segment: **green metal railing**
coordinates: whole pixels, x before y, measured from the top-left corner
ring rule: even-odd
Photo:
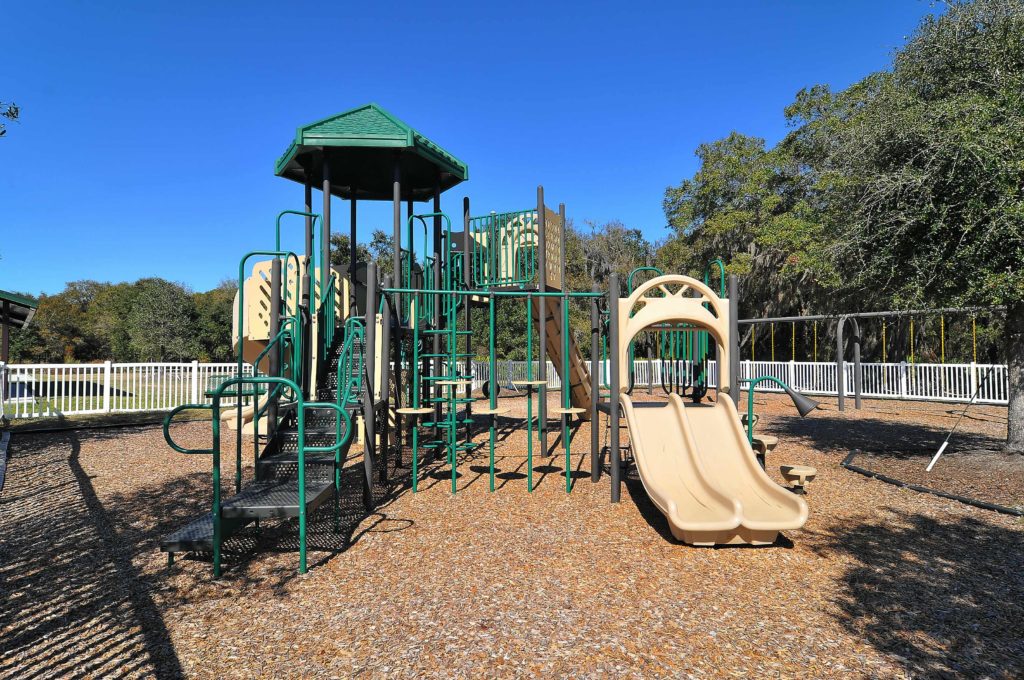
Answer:
[[[532,282],[537,273],[538,264],[539,228],[536,208],[531,210],[497,213],[470,218],[469,223],[472,248],[471,257],[471,267],[473,271],[473,285],[480,288],[523,286]]]
[[[212,476],[213,496],[211,510],[213,529],[213,577],[220,577],[222,570],[223,518],[222,513],[220,427],[220,402],[230,386],[269,384],[284,386],[297,395],[297,478],[300,552],[299,559],[299,573],[307,573],[307,525],[305,468],[306,454],[312,452],[334,452],[336,468],[340,465],[340,452],[351,436],[351,418],[345,410],[332,403],[322,402],[304,402],[298,383],[286,378],[269,376],[234,377],[224,382],[215,389],[212,405],[185,404],[174,409],[164,418],[163,431],[165,440],[172,449],[178,452],[193,455],[212,455]],[[187,449],[177,444],[170,435],[169,429],[174,416],[183,410],[209,409],[212,416],[212,446],[207,449]],[[307,408],[330,409],[337,413],[335,445],[311,446],[305,444],[305,412]],[[335,490],[337,495],[339,482],[336,475]],[[343,420],[345,424],[344,437],[341,430]]]

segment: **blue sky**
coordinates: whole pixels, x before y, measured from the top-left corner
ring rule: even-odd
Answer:
[[[885,65],[925,13],[936,9],[922,0],[846,2],[748,0],[731,2],[589,3],[321,2],[6,3],[0,28],[4,57],[0,75],[0,101],[17,101],[24,117],[0,142],[0,289],[53,293],[76,278],[119,281],[159,275],[202,291],[233,275],[242,252],[272,245],[274,216],[280,209],[301,207],[301,186],[273,176],[273,164],[300,125],[373,100],[470,164],[471,180],[444,195],[443,208],[457,214],[464,193],[471,197],[475,212],[521,209],[531,204],[537,184],[545,184],[549,205],[564,201],[576,222],[620,220],[655,240],[666,236],[661,204],[664,189],[696,171],[695,146],[737,130],[776,141],[786,132],[782,110],[800,88],[821,82],[840,88]],[[390,222],[386,205],[365,205],[360,211],[360,239]],[[347,207],[335,198],[334,228],[347,230]]]

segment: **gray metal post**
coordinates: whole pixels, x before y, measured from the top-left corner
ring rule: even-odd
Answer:
[[[447,254],[442,252],[441,235],[442,227],[440,197],[440,179],[439,174],[435,179],[435,183],[433,199],[433,210],[435,214],[432,227],[433,237],[433,251],[434,263],[432,281],[432,288],[440,291],[442,281],[441,274],[442,266],[447,266],[447,262],[442,262]],[[440,358],[441,334],[434,332],[432,342],[431,376],[441,376],[441,363]],[[443,390],[436,384],[437,380],[431,380],[429,392],[431,398],[435,399],[434,410],[435,423],[441,422],[441,402],[437,399],[441,394]],[[441,298],[440,294],[435,293],[432,320],[433,330],[439,330],[441,323]],[[440,431],[436,426],[433,430],[435,440],[439,437]]]
[[[611,502],[620,502],[621,492],[621,468],[619,430],[620,409],[619,396],[620,386],[619,345],[619,300],[620,290],[618,274],[612,273],[610,277],[609,302],[610,308],[610,368],[611,372],[610,381],[609,409],[610,413],[611,439],[610,467],[611,471]]]
[[[463,280],[466,290],[473,290],[471,271],[471,250],[473,241],[470,232],[470,200],[468,196],[463,199]],[[469,295],[463,297],[466,336],[466,355],[465,359],[468,375],[472,375],[473,370],[472,327],[472,301]],[[472,439],[472,401],[466,401],[466,432],[467,440]],[[472,400],[472,378],[465,388],[465,399]]]
[[[402,287],[403,283],[401,277],[401,229],[402,225],[401,204],[401,178],[400,155],[396,154],[393,170],[393,243],[392,261],[393,267],[393,279],[396,287]],[[396,317],[393,357],[395,377],[394,381],[396,386],[395,399],[396,419],[397,409],[402,407],[402,351],[403,331],[401,323],[402,306],[401,301],[401,295],[396,293],[391,300],[395,306],[394,312]],[[403,445],[403,431],[396,420],[396,442],[400,452]]]
[[[271,282],[269,336],[271,340],[277,337],[280,330],[281,306],[281,288],[282,264],[280,257],[275,257],[272,262],[271,271]],[[267,415],[267,435],[272,438],[276,431],[279,413],[278,404],[278,399],[276,395],[268,404]],[[280,344],[278,349],[270,351],[268,355],[269,376],[277,377],[281,375],[280,356]]]
[[[548,456],[547,435],[547,332],[548,300],[543,296],[539,296],[536,300],[539,307],[538,317],[539,349],[539,366],[538,379],[544,381],[539,390],[540,395],[538,413],[539,430],[538,434],[541,445],[541,451],[544,456]],[[546,267],[546,219],[543,186],[539,185],[537,189],[537,206],[538,252],[537,256],[538,274],[538,292],[547,292]]]
[[[364,490],[364,502],[368,508],[372,508],[373,504],[372,490],[375,452],[375,407],[373,379],[374,375],[376,298],[377,286],[375,264],[369,263],[367,273],[366,304],[364,345],[364,371],[363,382],[364,386],[363,405],[364,433],[364,469],[367,486]],[[387,470],[381,473],[383,482]]]
[[[351,189],[352,194],[350,202],[350,233],[349,256],[349,269],[350,291],[349,297],[353,306],[356,300],[358,255],[357,246],[357,200],[355,196],[355,188],[354,183]]]
[[[331,185],[330,168],[326,151],[323,160],[323,213],[322,218],[321,245],[320,282],[321,297],[325,293],[330,274],[330,265],[331,259],[330,254],[331,246],[330,242],[331,230]],[[324,329],[319,329],[322,334]]]
[[[310,311],[311,291],[311,275],[313,252],[313,220],[311,216],[312,210],[312,173],[308,167],[305,174],[304,191],[305,206],[304,210],[307,214],[305,218],[305,234],[304,270],[301,281],[300,316],[302,323],[302,327],[299,331],[302,337],[302,365],[297,368],[299,375],[298,383],[305,397],[309,395],[310,370],[312,353],[310,350],[312,337],[312,324]]]
[[[381,438],[385,461],[387,456],[390,443],[390,434],[392,413],[391,408],[391,362],[390,357],[391,329],[393,314],[390,299],[382,293],[383,306],[381,340],[381,357],[382,361],[381,372],[381,396],[384,401],[385,414],[384,431]],[[392,288],[392,276],[383,276],[383,288]],[[396,467],[401,467],[402,463],[400,446],[396,452]],[[400,431],[397,413],[394,413],[396,432]]]
[[[566,260],[566,211],[564,203],[559,203],[560,233],[560,267],[562,290],[566,290],[566,271],[567,267]],[[563,368],[570,361],[570,369],[562,378],[562,391],[568,390],[570,394],[568,403],[571,407],[571,392],[573,388],[571,380],[571,359],[563,356],[562,361]],[[561,414],[561,429],[564,447],[568,446],[570,418],[568,414]],[[561,297],[560,321],[567,318],[569,303],[568,297]],[[560,347],[564,352],[566,348],[565,338],[570,335],[570,328],[564,327],[562,331],[562,340]],[[567,403],[563,392],[562,402]]]
[[[844,398],[845,386],[843,337],[846,317],[844,316],[839,318],[836,325],[836,373],[837,395],[837,407],[839,411],[844,411]]]
[[[740,402],[740,357],[738,323],[739,297],[738,277],[734,274],[729,274],[728,279],[729,319],[729,337],[728,342],[730,383],[729,381],[730,396],[738,409]]]
[[[0,371],[0,404],[4,403],[9,395],[8,390],[7,366],[9,361],[10,312],[10,306],[9,302],[5,300],[2,304],[2,317],[0,317],[0,360],[4,365],[6,370]],[[1,412],[0,416],[4,416]]]
[[[861,359],[861,334],[859,324],[856,318],[851,318],[854,333],[853,340],[854,383],[855,401],[855,409],[859,410],[862,406],[862,382]]]
[[[591,331],[590,358],[591,402],[590,414],[591,418],[590,428],[591,432],[591,478],[593,483],[600,480],[600,451],[599,412],[598,407],[600,396],[600,315],[597,298],[592,298],[590,303],[591,307],[590,313]],[[598,292],[598,287],[594,284],[593,292]]]

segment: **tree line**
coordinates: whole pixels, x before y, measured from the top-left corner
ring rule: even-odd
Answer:
[[[11,363],[69,363],[111,360],[116,362],[189,361],[219,362],[232,360],[231,325],[236,284],[228,280],[208,292],[193,292],[181,284],[158,278],[144,278],[132,283],[109,283],[87,280],[71,282],[58,294],[40,296],[38,309],[28,328],[11,331]]]

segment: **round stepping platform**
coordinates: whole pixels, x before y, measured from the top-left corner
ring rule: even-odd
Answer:
[[[790,483],[790,488],[798,493],[804,493],[805,488],[816,476],[816,470],[813,466],[799,465],[781,465],[780,472],[785,480]]]
[[[587,409],[576,407],[572,407],[570,408],[555,408],[549,409],[549,413],[560,414],[579,414],[586,413]]]
[[[777,437],[770,435],[755,435],[753,438],[753,447],[762,453],[768,453],[774,450],[777,446],[779,442]]]
[[[500,415],[509,413],[511,409],[509,408],[503,408],[499,407],[494,409],[482,409],[480,410],[474,409],[473,414],[476,415]]]
[[[434,408],[414,408],[409,407],[405,408],[401,408],[397,409],[397,413],[401,415],[407,415],[411,416],[420,415],[430,414],[434,412]]]
[[[512,382],[512,384],[518,386],[539,386],[548,384],[546,380],[517,380]]]

